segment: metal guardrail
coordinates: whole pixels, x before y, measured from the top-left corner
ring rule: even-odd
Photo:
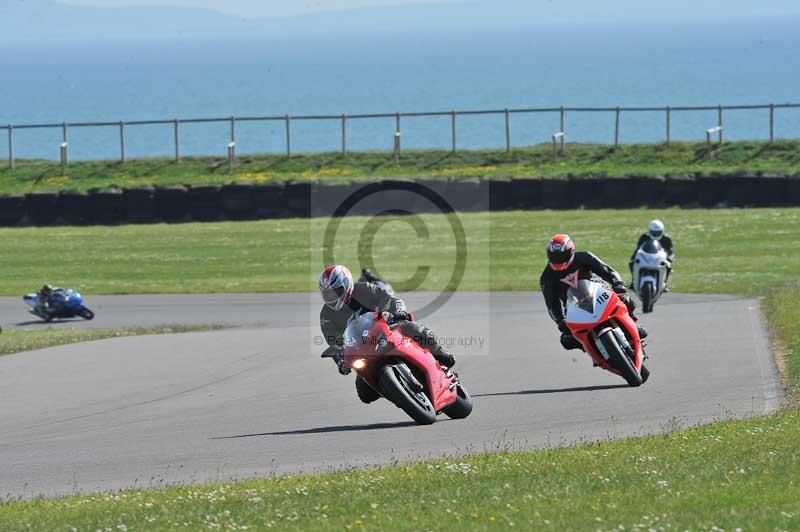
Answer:
[[[775,109],[800,108],[800,104],[789,103],[781,104],[770,104],[756,105],[735,105],[664,107],[554,107],[423,112],[410,112],[325,115],[295,115],[233,116],[222,118],[200,118],[95,122],[70,122],[35,124],[14,124],[0,125],[0,130],[7,130],[8,167],[13,170],[15,166],[14,141],[14,131],[30,129],[60,129],[62,133],[62,145],[69,146],[68,133],[70,128],[111,127],[117,128],[119,133],[119,160],[124,163],[126,159],[126,132],[128,127],[158,125],[171,126],[173,130],[174,160],[179,161],[181,157],[180,142],[180,124],[230,123],[230,142],[236,144],[236,123],[241,122],[258,122],[275,121],[284,123],[286,157],[292,157],[292,121],[328,120],[340,122],[341,136],[341,153],[347,154],[347,123],[352,120],[361,120],[395,118],[395,152],[399,156],[399,139],[402,118],[435,117],[449,117],[451,124],[451,151],[457,151],[457,116],[500,115],[505,118],[505,151],[512,150],[510,117],[514,114],[559,113],[561,148],[563,152],[566,113],[611,113],[615,114],[614,145],[620,146],[621,114],[637,112],[663,112],[665,116],[665,141],[668,146],[672,140],[672,113],[680,112],[718,111],[718,125],[714,132],[718,132],[722,142],[723,111],[752,110],[769,110],[769,142],[775,142]],[[65,152],[62,157],[63,165],[68,164],[68,158]]]

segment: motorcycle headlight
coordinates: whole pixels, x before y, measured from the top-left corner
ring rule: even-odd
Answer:
[[[364,359],[356,359],[352,364],[352,368],[356,370],[360,370],[365,368],[368,362]]]

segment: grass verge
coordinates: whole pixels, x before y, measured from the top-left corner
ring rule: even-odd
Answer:
[[[173,325],[166,326],[123,328],[109,328],[87,329],[51,327],[44,329],[31,330],[27,329],[5,329],[0,336],[0,355],[5,355],[34,350],[61,345],[119,337],[167,334],[172,334],[222,329],[222,325],[199,325],[195,326]]]
[[[438,529],[503,530],[514,528],[529,530],[795,530],[800,526],[800,450],[795,444],[800,436],[800,412],[793,411],[755,420],[728,422],[657,436],[536,452],[502,452],[465,458],[371,470],[120,493],[0,503],[0,529],[7,530],[246,530],[434,530]]]
[[[565,530],[793,530],[800,528],[800,410],[788,408],[777,414],[752,420],[723,422],[662,435],[531,452],[504,452],[379,469],[84,496],[0,503],[0,530],[48,529],[113,530],[277,529],[282,530],[335,529],[416,530],[452,528],[471,530],[542,529]],[[754,211],[669,211],[681,262],[675,280],[682,289],[767,294],[765,306],[775,338],[786,355],[786,379],[789,391],[800,391],[800,311],[795,303],[798,256],[780,235],[797,234],[798,210],[762,210]],[[537,224],[556,223],[593,244],[593,248],[616,261],[626,260],[626,251],[618,249],[619,234],[607,233],[621,220],[630,223],[629,233],[654,214],[649,211],[558,213],[503,213],[489,225],[502,234],[491,242],[493,265],[499,259],[505,286],[517,286],[519,273],[537,269],[540,234],[551,231]]]
[[[590,175],[599,177],[738,174],[794,175],[800,173],[800,141],[786,141],[769,144],[765,142],[729,142],[710,148],[704,143],[642,144],[614,146],[591,144],[569,144],[564,155],[554,160],[550,145],[515,149],[507,153],[502,150],[463,150],[455,153],[445,150],[404,150],[398,165],[391,153],[380,152],[301,154],[288,158],[282,155],[244,155],[239,157],[233,172],[228,171],[227,161],[222,157],[186,157],[178,163],[166,158],[137,159],[121,163],[117,161],[84,161],[71,163],[64,177],[57,162],[40,160],[18,160],[16,170],[0,169],[0,194],[64,190],[87,190],[94,187],[184,184],[218,184],[234,182],[282,182],[290,180],[355,181],[387,177],[496,178],[539,176]]]
[[[38,288],[44,281],[81,290],[85,294],[307,291],[315,289],[318,274],[322,267],[322,235],[328,222],[319,218],[241,222],[139,225],[107,227],[2,228],[0,234],[4,249],[0,257],[0,271],[4,271],[0,294],[18,296]],[[800,269],[800,248],[791,244],[800,234],[800,209],[712,209],[532,211],[458,214],[467,238],[467,262],[460,290],[536,290],[545,259],[544,244],[554,232],[569,232],[579,248],[592,250],[621,272],[627,272],[627,262],[639,235],[653,217],[663,218],[676,243],[678,260],[672,286],[675,291],[706,293],[745,293],[758,296],[773,287],[794,279]],[[418,237],[405,217],[383,217],[372,244],[373,265],[402,291],[409,286],[401,280],[412,278],[419,263],[432,267],[420,289],[441,290],[447,285],[455,265],[455,240],[447,218],[441,215],[421,215],[430,235]],[[357,269],[359,254],[368,247],[362,238],[369,218],[343,218],[334,246],[336,260]]]
[[[773,289],[765,299],[764,306],[784,377],[788,397],[794,407],[800,407],[800,307],[797,303],[797,297],[800,292],[800,283],[794,281]]]

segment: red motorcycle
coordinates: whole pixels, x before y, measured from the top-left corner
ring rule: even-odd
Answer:
[[[427,350],[397,330],[391,328],[385,319],[378,313],[366,313],[350,321],[343,335],[344,347],[341,357],[344,364],[350,367],[379,394],[403,410],[420,425],[433,424],[439,412],[453,419],[463,419],[470,415],[473,407],[472,400],[455,373],[442,367]]]
[[[627,306],[618,295],[602,283],[586,279],[578,279],[577,275],[563,280],[569,284],[566,305],[566,323],[573,335],[582,345],[584,350],[593,360],[596,365],[623,377],[630,386],[637,387],[643,384],[649,377],[649,370],[643,365],[644,353],[637,325],[630,315]]]

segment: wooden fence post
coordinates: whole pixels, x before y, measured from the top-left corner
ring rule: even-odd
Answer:
[[[14,155],[13,148],[13,125],[9,124],[8,127],[8,161],[9,169],[13,171],[15,167]]]
[[[62,122],[62,144],[67,144],[68,142],[68,126],[66,122]],[[64,165],[68,164],[68,153],[65,149],[64,158]]]
[[[775,137],[775,107],[774,103],[770,103],[770,144],[774,143]]]
[[[510,117],[509,110],[507,107],[504,112],[505,114],[505,130],[506,152],[510,152],[511,147],[510,142]]]
[[[291,119],[290,115],[286,113],[285,117],[285,121],[286,143],[286,149],[287,157],[291,157],[291,124],[290,126]]]
[[[671,143],[671,107],[667,105],[666,110],[666,145],[669,147]]]
[[[125,161],[125,151],[124,122],[120,120],[119,124],[119,128],[120,150],[120,160],[123,164]]]
[[[456,128],[456,113],[454,109],[451,113],[451,126],[452,148],[452,152],[456,152],[457,147]]]
[[[174,136],[175,160],[175,162],[179,162],[180,158],[179,132],[179,121],[176,117],[173,122]]]
[[[346,114],[342,114],[341,119],[341,150],[343,155],[347,155],[346,134],[346,121],[347,119]]]

